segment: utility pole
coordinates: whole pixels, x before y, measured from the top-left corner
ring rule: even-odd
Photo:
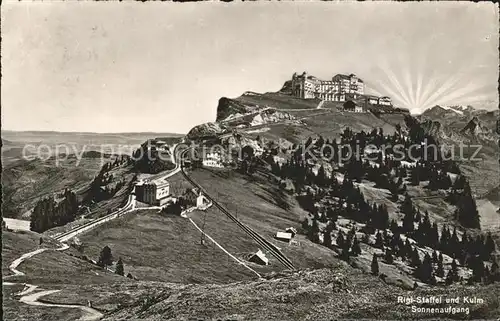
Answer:
[[[204,212],[204,217],[202,229],[200,243],[202,244],[200,245],[205,245],[205,232],[206,216],[206,212]]]

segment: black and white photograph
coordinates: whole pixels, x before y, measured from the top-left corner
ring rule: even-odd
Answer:
[[[96,320],[500,320],[500,236],[499,5],[491,2],[445,1],[441,2],[341,1],[160,2],[156,1],[4,1],[1,8],[1,104],[2,320],[53,321]]]

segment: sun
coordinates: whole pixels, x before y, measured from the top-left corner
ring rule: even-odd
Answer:
[[[426,109],[436,105],[459,104],[466,104],[488,98],[490,96],[484,92],[491,89],[491,85],[487,85],[470,81],[470,74],[476,72],[479,65],[476,58],[471,57],[471,61],[456,70],[451,71],[431,69],[426,66],[425,50],[419,50],[417,57],[410,57],[406,52],[389,62],[388,58],[383,56],[375,57],[376,69],[379,76],[375,81],[366,84],[368,89],[378,95],[389,95],[398,107],[406,108],[413,114],[421,113]]]

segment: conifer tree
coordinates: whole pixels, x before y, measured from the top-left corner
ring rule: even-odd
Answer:
[[[327,247],[331,247],[332,243],[331,232],[333,229],[331,223],[328,223],[326,227],[325,232],[323,236],[323,245]]]
[[[404,257],[411,258],[412,252],[412,247],[408,238],[406,238],[406,240],[404,244]]]
[[[432,266],[431,258],[427,252],[424,257],[424,259],[422,263],[417,269],[418,277],[423,281],[421,282],[429,283],[431,282],[432,274],[433,271]]]
[[[387,246],[389,245],[390,238],[388,233],[387,230],[384,230],[383,233],[383,244]]]
[[[343,233],[342,231],[339,231],[336,241],[338,247],[343,248],[346,242],[344,238]]]
[[[387,206],[384,204],[382,204],[379,208],[379,219],[380,221],[379,228],[386,230],[389,226],[389,216]]]
[[[429,238],[429,246],[434,249],[438,247],[439,241],[439,234],[437,224],[435,221],[432,225],[429,235],[428,240]],[[428,216],[428,213],[425,214]]]
[[[422,219],[422,217],[419,209],[418,208],[415,216],[415,222],[420,223]]]
[[[452,254],[456,257],[458,257],[460,253],[460,249],[459,244],[460,246],[459,240],[457,234],[456,228],[455,226],[453,232],[449,241],[449,249]]]
[[[379,273],[379,266],[378,264],[377,257],[374,253],[373,256],[371,266],[371,271],[373,275],[378,275]]]
[[[399,227],[396,221],[392,219],[390,223],[390,227],[389,227],[391,231],[393,234],[398,233],[399,233]]]
[[[124,266],[121,258],[120,257],[116,265],[115,273],[119,275],[124,276]]]
[[[412,266],[416,267],[418,269],[420,267],[421,263],[420,257],[419,256],[418,251],[416,247],[414,247],[412,251],[411,258],[411,262]]]
[[[381,235],[380,231],[377,231],[376,236],[376,240],[374,246],[378,248],[382,248],[383,246],[384,241],[382,237],[382,233]]]
[[[500,281],[500,270],[497,262],[494,260],[492,265],[491,268],[490,273],[490,277],[493,283],[494,282]]]
[[[394,259],[392,253],[390,249],[387,249],[385,252],[384,260],[389,264],[393,264],[394,263]]]
[[[493,252],[495,252],[496,247],[495,244],[494,240],[493,240],[491,232],[488,232],[486,239],[485,246],[484,244],[483,258],[484,260],[488,260]]]
[[[401,212],[404,213],[403,224],[403,230],[406,232],[412,232],[414,229],[414,209],[413,204],[409,195],[406,195],[403,203],[401,207]]]
[[[454,278],[452,270],[449,270],[446,276],[445,281],[445,282],[447,285],[451,285],[454,281],[455,278]]]
[[[360,247],[360,243],[355,235],[352,247],[352,252],[354,256],[357,256],[361,254],[362,252]]]
[[[410,173],[411,184],[415,186],[420,184],[420,169],[418,165],[414,167],[413,167],[410,172],[411,174]]]
[[[474,198],[470,192],[470,187],[467,188],[468,184],[466,184],[466,188],[464,188],[464,192],[460,195],[457,204],[457,208],[455,212],[455,218],[465,227],[476,228],[480,228],[479,215],[477,208],[476,202]]]
[[[455,259],[454,258],[451,265],[451,269],[448,272],[446,279],[446,283],[449,284],[450,284],[459,280],[458,271],[458,267]]]
[[[433,263],[437,263],[438,262],[438,258],[436,250],[434,250],[432,256],[432,261]]]
[[[315,216],[312,221],[312,225],[310,229],[309,230],[309,238],[312,242],[317,243],[319,243],[319,231],[320,233],[318,222],[316,216]]]
[[[327,182],[327,178],[325,170],[323,165],[321,165],[316,176],[316,178],[315,182],[318,186],[325,187]]]
[[[473,261],[474,261],[472,265],[473,275],[472,277],[473,281],[480,282],[485,275],[485,269],[484,262],[478,257],[474,257]]]
[[[442,251],[448,252],[449,239],[450,239],[449,231],[446,226],[447,225],[443,225],[442,232],[441,230],[441,235],[439,247]]]
[[[99,258],[97,262],[97,265],[102,266],[100,267],[106,268],[106,266],[112,265],[112,256],[111,249],[107,245],[101,250]]]
[[[444,277],[444,273],[443,264],[442,255],[440,255],[440,259],[438,260],[437,265],[436,275],[440,277]]]
[[[335,211],[332,207],[328,207],[326,213],[327,218],[332,222],[336,222],[338,219],[338,215],[337,211]]]

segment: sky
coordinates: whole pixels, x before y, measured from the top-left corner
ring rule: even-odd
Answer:
[[[279,90],[294,72],[306,72],[327,80],[337,73],[354,73],[365,81],[368,93],[391,96],[397,105],[418,112],[435,105],[470,104],[477,107],[494,108],[498,107],[498,7],[491,3],[450,2],[412,3],[250,2],[238,3],[78,2],[22,2],[4,1],[2,8],[2,128],[10,130],[34,130],[108,132],[164,132],[187,133],[194,125],[215,120],[218,99],[222,97],[237,97],[246,91],[266,92]]]

